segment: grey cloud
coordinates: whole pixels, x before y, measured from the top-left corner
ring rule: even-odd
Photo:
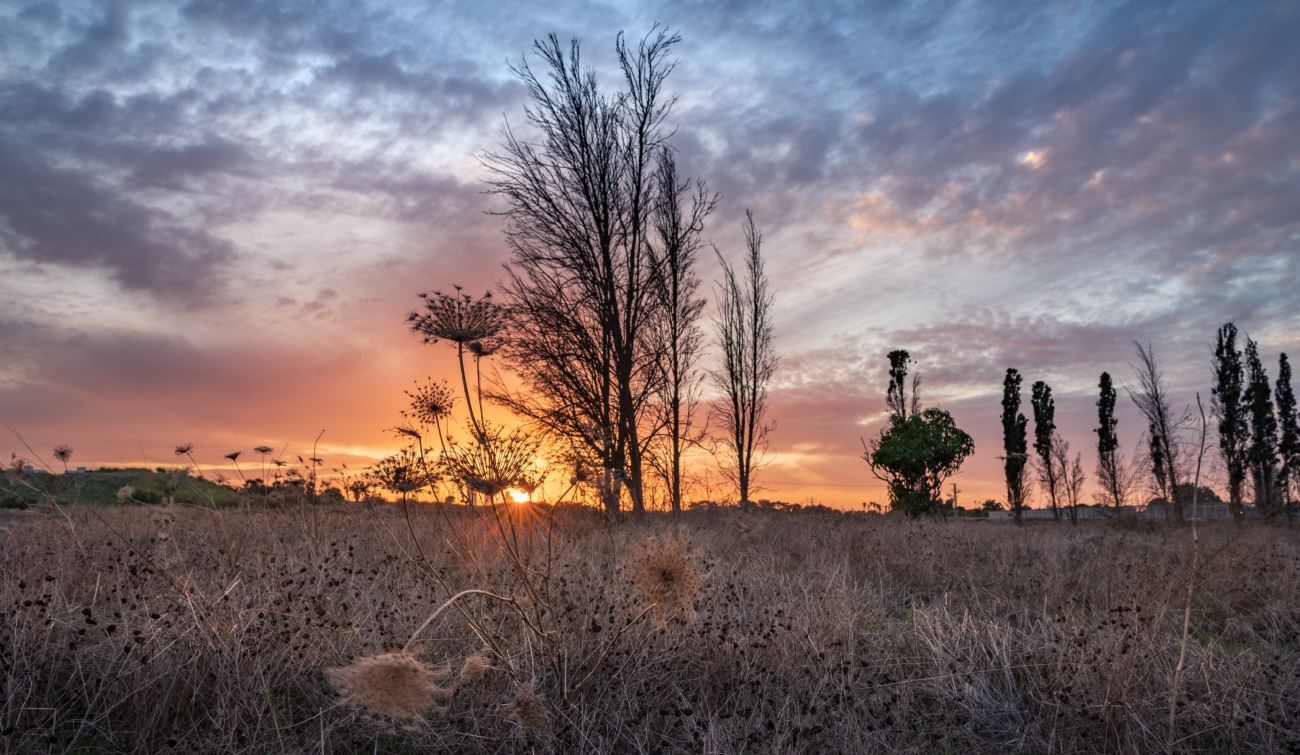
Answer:
[[[202,230],[180,224],[163,212],[136,202],[99,183],[88,173],[56,167],[37,154],[23,152],[20,145],[7,140],[0,143],[0,217],[4,218],[3,249],[16,258],[75,265],[102,265],[127,289],[148,290],[167,296],[193,297],[202,293],[203,278],[232,255],[229,245]]]

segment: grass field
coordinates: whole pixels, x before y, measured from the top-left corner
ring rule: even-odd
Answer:
[[[1204,525],[1194,554],[1190,531],[1157,524],[1004,525],[980,521],[909,521],[891,516],[714,510],[609,523],[589,509],[524,506],[471,513],[458,506],[411,507],[349,505],[216,512],[198,507],[82,507],[0,512],[0,652],[3,656],[0,720],[5,752],[618,752],[816,753],[827,752],[1299,752],[1300,739],[1300,531],[1268,522]],[[484,589],[509,600],[469,594],[439,615],[409,646],[414,660],[374,655],[397,653],[450,592]]]

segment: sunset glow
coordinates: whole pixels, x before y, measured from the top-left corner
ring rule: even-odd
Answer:
[[[222,3],[7,5],[0,15],[0,421],[0,451],[31,459],[67,443],[73,466],[178,466],[175,446],[189,442],[202,469],[236,482],[290,468],[339,481],[407,445],[395,432],[412,382],[441,378],[464,394],[453,347],[422,344],[405,323],[420,291],[502,292],[509,257],[503,199],[488,193],[484,155],[499,150],[506,125],[530,140],[525,89],[510,70],[540,37],[579,38],[602,86],[620,83],[612,44],[620,31],[638,40],[658,22],[682,35],[666,90],[677,100],[667,122],[683,176],[703,178],[721,199],[702,236],[728,260],[739,259],[746,209],[763,229],[780,365],[771,385],[772,444],[757,475],[758,497],[855,509],[887,498],[861,454],[886,424],[887,352],[906,348],[915,360],[924,404],[948,410],[976,448],[948,489],[964,506],[1004,496],[1000,381],[1009,366],[1054,388],[1059,432],[1093,473],[1098,375],[1108,370],[1121,385],[1118,432],[1126,454],[1138,454],[1145,426],[1121,387],[1134,385],[1133,342],[1155,346],[1178,408],[1208,400],[1214,329],[1231,320],[1257,342],[1270,371],[1300,339],[1300,5],[1155,3],[994,4],[747,7],[716,5],[410,5],[370,1],[278,11]],[[736,496],[705,440],[692,450],[691,497],[727,501]],[[499,354],[481,359],[482,383],[511,393],[529,390]],[[701,256],[705,331],[711,345],[719,266],[711,247]],[[558,498],[574,473],[559,464],[533,495],[510,489],[513,502]],[[462,396],[442,432],[464,443],[474,435]],[[486,420],[514,428],[519,419],[487,399]],[[704,403],[719,396],[706,380]]]

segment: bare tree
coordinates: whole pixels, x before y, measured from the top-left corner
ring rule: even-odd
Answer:
[[[501,152],[484,155],[493,193],[506,199],[507,240],[512,252],[504,288],[510,299],[512,338],[504,353],[512,369],[528,383],[528,393],[512,396],[500,390],[494,397],[515,411],[537,422],[562,444],[583,449],[600,469],[596,484],[607,512],[616,516],[625,487],[635,511],[642,510],[643,424],[658,382],[659,364],[649,333],[660,305],[649,236],[658,199],[655,176],[665,137],[663,125],[673,102],[660,96],[663,82],[674,66],[667,54],[680,37],[656,30],[632,50],[620,35],[615,45],[623,75],[623,89],[611,98],[598,89],[594,72],[582,65],[578,42],[572,42],[567,54],[554,34],[533,46],[546,68],[546,80],[539,78],[525,60],[512,69],[525,85],[530,102],[526,120],[541,134],[539,143],[526,142],[506,126]]]
[[[660,442],[648,458],[662,476],[671,511],[681,511],[683,495],[683,456],[688,449],[702,441],[706,429],[701,427],[697,413],[701,385],[705,376],[697,364],[706,343],[699,322],[705,302],[699,295],[700,281],[696,271],[705,220],[716,206],[716,196],[709,193],[703,181],[689,182],[678,178],[674,154],[665,146],[660,155],[657,180],[660,200],[655,212],[654,223],[658,244],[655,252],[660,313],[657,330],[660,379],[658,401],[661,412],[657,426]]]
[[[1138,389],[1127,389],[1130,397],[1148,423],[1147,442],[1154,490],[1165,500],[1165,515],[1168,520],[1171,508],[1176,522],[1180,523],[1185,519],[1181,503],[1175,499],[1184,464],[1182,435],[1190,420],[1190,413],[1175,414],[1170,403],[1167,386],[1152,347],[1134,342],[1139,363],[1132,365],[1138,379]]]
[[[715,325],[721,351],[721,365],[713,374],[713,380],[724,396],[715,413],[724,451],[722,469],[737,486],[742,510],[748,508],[754,468],[759,464],[773,426],[766,418],[768,384],[778,364],[772,342],[773,330],[771,312],[774,300],[761,256],[762,235],[754,224],[752,213],[747,211],[745,228],[746,246],[745,269],[742,277],[718,254],[723,270],[723,280],[718,285],[718,313]]]
[[[1066,508],[1066,512],[1072,524],[1077,524],[1078,518],[1077,509],[1086,477],[1082,467],[1081,454],[1076,454],[1073,459],[1069,458],[1069,443],[1056,434],[1053,439],[1051,450],[1052,462],[1058,470],[1058,493]]]

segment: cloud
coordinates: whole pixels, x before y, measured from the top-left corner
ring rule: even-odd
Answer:
[[[1294,4],[1093,4],[1007,8],[1001,3],[762,6],[679,3],[413,6],[379,0],[336,4],[216,1],[183,5],[36,3],[0,33],[0,245],[12,271],[5,295],[45,286],[62,270],[77,289],[42,309],[11,301],[8,322],[28,322],[22,366],[2,375],[10,407],[43,407],[54,417],[67,400],[190,401],[175,385],[203,386],[214,414],[203,421],[228,429],[221,406],[266,411],[273,399],[222,388],[256,381],[246,363],[293,369],[270,343],[296,342],[289,354],[323,372],[309,392],[337,397],[387,384],[372,370],[304,356],[367,340],[398,323],[412,291],[456,282],[485,287],[508,256],[476,156],[493,147],[505,119],[525,133],[522,90],[505,65],[547,32],[578,36],[604,87],[618,84],[611,43],[620,28],[635,39],[659,19],[684,35],[669,87],[679,99],[671,121],[684,172],[705,178],[724,198],[706,233],[726,256],[740,249],[743,209],[755,209],[778,292],[778,339],[786,360],[775,395],[776,451],[830,479],[856,462],[858,436],[876,431],[886,351],[911,349],[931,395],[977,434],[980,473],[998,477],[983,452],[996,445],[997,396],[1006,366],[1053,383],[1074,420],[1085,424],[1097,372],[1125,373],[1132,340],[1154,343],[1180,396],[1206,389],[1207,344],[1216,326],[1233,319],[1272,352],[1295,347],[1300,321],[1300,103],[1300,8]],[[112,312],[123,297],[161,315],[149,329]],[[398,373],[421,366],[363,347],[364,359]],[[214,335],[233,323],[264,334],[244,346]]]

